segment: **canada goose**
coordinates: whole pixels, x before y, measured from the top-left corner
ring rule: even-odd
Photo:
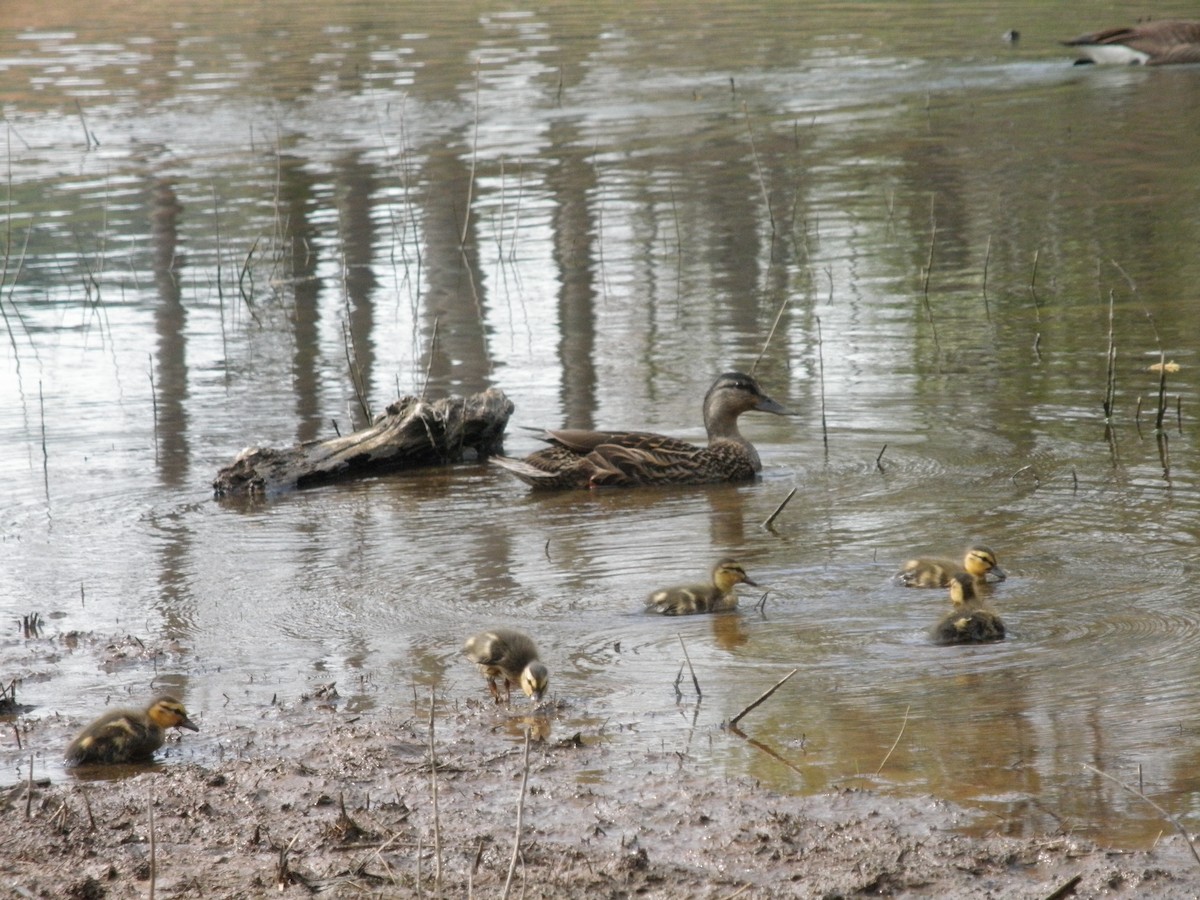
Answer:
[[[1074,47],[1084,54],[1083,58],[1076,60],[1076,64],[1166,65],[1200,62],[1200,21],[1170,20],[1142,22],[1132,26],[1112,28],[1063,41],[1064,45]]]

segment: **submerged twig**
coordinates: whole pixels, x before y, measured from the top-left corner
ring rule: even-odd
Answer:
[[[794,496],[798,489],[794,486],[782,501],[762,524],[762,528],[769,529],[774,521]]]
[[[678,637],[684,654],[685,660],[689,669],[698,698],[702,697],[702,692],[696,675],[681,634]]]
[[[793,669],[773,686],[761,695],[730,720],[727,725],[731,728],[735,728],[738,722],[748,713],[760,705],[764,702],[798,671],[798,669]]]
[[[1087,763],[1082,763],[1083,767],[1116,784],[1123,789],[1145,801],[1170,823],[1183,838],[1196,861],[1200,865],[1200,856],[1187,832],[1179,821],[1171,814],[1157,803],[1140,791],[1111,775]]]

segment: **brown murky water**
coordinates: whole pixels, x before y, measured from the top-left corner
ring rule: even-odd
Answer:
[[[596,729],[628,753],[668,748],[709,769],[752,774],[788,791],[862,784],[943,796],[993,811],[995,829],[1016,834],[1062,826],[1136,843],[1154,838],[1162,821],[1084,763],[1136,783],[1191,825],[1197,810],[1198,671],[1196,385],[1200,223],[1200,70],[1078,70],[1055,40],[1114,21],[1105,6],[921,4],[710,4],[505,6],[446,4],[430,11],[365,1],[320,9],[294,3],[242,4],[9,4],[0,62],[7,143],[0,471],[10,491],[0,534],[0,607],[9,621],[36,610],[47,620],[40,642],[10,629],[0,645],[0,673],[41,716],[85,717],[106,701],[173,685],[206,728],[183,745],[199,761],[223,753],[221,729],[253,723],[264,704],[333,680],[352,709],[408,705],[434,687],[451,704],[483,690],[457,646],[474,627],[511,621],[538,635],[563,709],[555,730]],[[795,413],[745,421],[767,465],[760,484],[535,497],[499,470],[468,466],[312,491],[243,507],[211,500],[211,476],[243,446],[316,439],[363,424],[356,377],[372,410],[427,383],[432,395],[500,387],[516,402],[508,452],[534,449],[522,426],[633,426],[700,438],[699,399],[716,372],[753,365],[781,308],[780,324],[757,370],[766,389]],[[1012,577],[993,594],[1011,640],[981,649],[935,649],[924,637],[945,599],[894,587],[888,577],[913,552],[956,553],[977,538],[994,545]],[[763,614],[662,621],[639,614],[652,588],[698,575],[729,553],[770,589]],[[73,630],[179,645],[156,664],[63,647]],[[743,723],[759,748],[718,727],[794,666],[799,674]],[[1115,411],[1107,431],[1103,411],[1111,297],[1116,360]],[[1154,430],[1159,352],[1182,367],[1168,378],[1163,439]],[[704,694],[679,683],[683,639]],[[59,747],[40,747],[37,764],[57,776]],[[799,491],[769,531],[760,526],[793,486]],[[16,780],[22,757],[3,735],[0,750]]]

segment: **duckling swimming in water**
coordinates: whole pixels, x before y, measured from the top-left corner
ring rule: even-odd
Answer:
[[[999,581],[1006,580],[1007,574],[999,565],[995,554],[988,546],[974,545],[968,549],[961,564],[945,559],[921,558],[908,560],[894,578],[901,584],[910,587],[948,587],[954,575],[966,573],[982,584],[990,575]]]
[[[682,440],[648,432],[573,430],[544,431],[542,438],[551,445],[522,459],[497,456],[490,459],[535,488],[559,489],[666,484],[699,484],[754,479],[763,467],[756,449],[738,430],[738,418],[744,412],[755,410],[786,415],[785,408],[765,394],[752,375],[728,371],[717,378],[703,400],[703,416],[708,438],[707,446],[697,446]]]
[[[511,700],[511,686],[516,683],[535,704],[541,701],[548,687],[549,675],[546,666],[539,660],[536,645],[528,635],[514,629],[497,628],[472,635],[464,644],[463,651],[468,658],[477,665],[487,681],[489,690],[497,703],[501,702],[500,692],[496,684],[496,678],[503,678],[506,703]]]
[[[748,576],[742,565],[731,558],[724,558],[716,563],[711,574],[711,583],[676,586],[659,590],[651,594],[646,602],[647,611],[664,615],[684,615],[723,612],[735,609],[738,603],[735,588],[737,584],[759,585]]]
[[[145,710],[113,709],[101,716],[81,731],[70,744],[66,752],[66,762],[75,765],[92,763],[111,764],[147,761],[163,745],[166,730],[173,727],[199,731],[199,727],[191,721],[186,710],[180,701],[170,696],[159,696]]]
[[[932,629],[931,636],[939,644],[979,643],[1003,640],[1006,632],[1003,623],[997,614],[983,606],[976,592],[974,578],[966,573],[958,573],[950,580],[949,592],[953,607]]]

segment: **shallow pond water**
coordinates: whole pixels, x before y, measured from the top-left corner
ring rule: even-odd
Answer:
[[[424,12],[364,1],[321,10],[290,2],[261,6],[124,4],[111,9],[17,4],[0,52],[7,140],[0,469],[11,496],[0,529],[0,608],[10,622],[37,611],[45,621],[40,640],[10,629],[0,645],[0,671],[40,719],[62,713],[61,735],[110,699],[139,698],[164,685],[178,689],[205,728],[182,751],[200,762],[224,752],[222,730],[253,724],[268,705],[334,681],[348,709],[468,702],[484,688],[457,648],[474,628],[512,622],[538,635],[560,703],[553,730],[598,734],[632,754],[670,749],[705,770],[754,775],[787,791],[865,785],[947,797],[992,812],[988,828],[1014,834],[1061,827],[1116,841],[1149,842],[1163,827],[1154,812],[1085,765],[1138,785],[1188,823],[1195,823],[1200,603],[1197,599],[1196,308],[1200,269],[1200,70],[1076,69],[1056,39],[1115,23],[1107,5],[935,4],[710,4],[505,6],[449,4]],[[766,466],[754,485],[535,495],[500,470],[472,463],[242,503],[214,501],[211,479],[243,446],[313,440],[357,427],[398,395],[503,389],[516,405],[506,449],[516,456],[536,448],[526,426],[635,427],[702,439],[699,400],[717,372],[756,365],[761,382],[793,415],[742,419]],[[940,592],[901,590],[889,577],[913,553],[957,554],[976,539],[994,546],[1011,577],[992,594],[1011,631],[1001,646],[933,648],[925,633],[947,603]],[[721,555],[735,554],[770,593],[744,591],[741,615],[660,620],[639,612],[651,589],[700,576]],[[794,667],[798,674],[742,723],[750,742],[719,727]],[[1156,433],[1160,356],[1179,365],[1166,379],[1164,427]],[[8,780],[20,779],[29,749],[3,744]],[[163,655],[105,652],[106,641],[135,638]],[[1112,417],[1104,416],[1110,334],[1115,357]],[[59,775],[57,747],[40,746],[35,767]],[[798,491],[768,529],[763,524],[793,487]]]

